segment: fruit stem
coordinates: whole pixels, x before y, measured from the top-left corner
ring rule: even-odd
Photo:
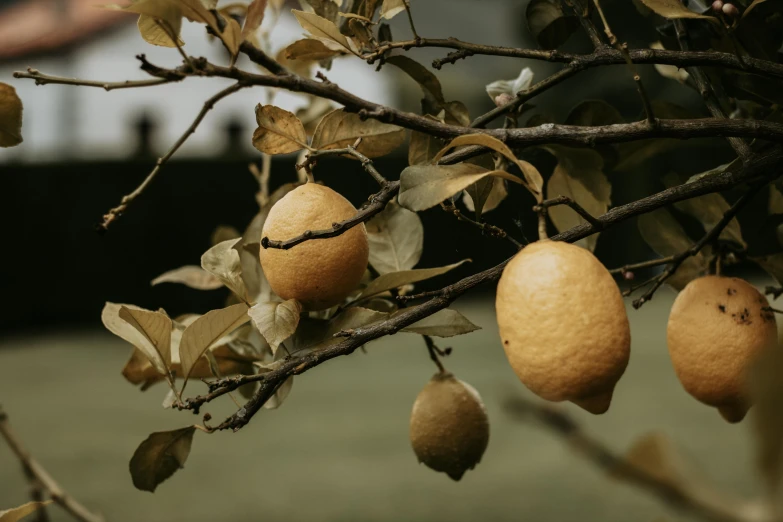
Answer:
[[[539,211],[538,216],[538,232],[540,240],[544,240],[548,239],[547,229],[546,222],[546,208],[541,207]]]
[[[427,347],[431,359],[438,368],[440,374],[444,374],[448,373],[442,363],[439,357],[439,353],[446,353],[441,351],[435,344],[431,337],[427,335],[422,335],[423,338]]]

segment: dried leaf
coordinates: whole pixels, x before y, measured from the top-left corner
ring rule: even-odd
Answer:
[[[703,225],[705,231],[709,231],[716,226],[730,208],[728,203],[719,193],[712,193],[683,201],[673,204],[677,209],[694,217]],[[720,239],[732,241],[744,247],[748,247],[742,237],[740,225],[737,219],[733,218],[720,234]],[[676,174],[671,173],[663,177],[664,184],[669,188],[680,184],[680,179]]]
[[[381,8],[381,17],[389,20],[401,12],[405,11],[405,5],[404,0],[383,0]]]
[[[306,147],[307,138],[303,124],[294,114],[273,105],[264,105],[258,104],[256,108],[256,118],[258,126],[253,135],[252,142],[255,148],[262,152],[273,155],[295,152]]]
[[[23,140],[21,132],[22,128],[22,120],[23,106],[21,101],[16,92],[15,88],[10,85],[0,82],[0,147],[12,147],[21,144]]]
[[[339,29],[333,22],[314,13],[307,13],[303,11],[293,10],[292,11],[302,28],[308,32],[314,37],[325,42],[334,42],[343,50],[349,53],[354,53],[347,38],[341,33]]]
[[[257,30],[262,25],[267,4],[267,0],[252,0],[247,8],[247,12],[241,34],[242,38],[242,41],[248,40]]]
[[[0,511],[0,522],[16,522],[35,512],[45,506],[52,503],[52,500],[48,500],[44,501],[32,501],[12,509]]]
[[[251,319],[247,314],[248,306],[242,302],[225,308],[211,311],[200,317],[187,327],[182,335],[178,351],[183,374],[186,382],[190,375],[196,363],[204,353],[208,349],[228,334]]]
[[[641,0],[643,4],[652,10],[657,14],[668,19],[694,18],[701,19],[705,19],[717,22],[717,19],[711,16],[705,16],[690,10],[684,6],[680,0]]]
[[[369,158],[373,158],[385,155],[392,151],[402,144],[405,138],[405,129],[396,126],[379,122],[373,119],[361,120],[358,114],[346,112],[342,109],[337,109],[323,117],[315,131],[312,142],[312,147],[319,150],[325,150],[346,147],[353,144],[358,138],[363,138],[357,150]]]
[[[481,328],[470,321],[458,311],[450,309],[443,309],[409,326],[402,329],[402,331],[406,332],[439,337],[449,337],[466,334],[481,329]]]
[[[258,303],[247,312],[253,323],[269,344],[274,354],[277,352],[278,346],[295,332],[299,323],[302,306],[295,298],[284,302],[274,302]]]
[[[179,23],[177,27],[167,29],[159,20],[151,16],[142,13],[138,18],[137,25],[140,34],[145,41],[153,45],[172,48],[178,45],[183,47],[184,43],[179,36],[179,32],[181,25],[181,13],[178,19]],[[170,34],[176,35],[176,43],[172,38]]]
[[[365,298],[389,290],[435,277],[446,273],[470,260],[467,259],[453,264],[441,267],[398,271],[384,274],[375,279],[362,291],[361,298]]]
[[[318,61],[330,58],[344,54],[344,52],[327,47],[321,40],[313,39],[301,39],[291,44],[285,48],[284,53],[287,60],[301,60]]]
[[[239,254],[234,247],[242,239],[231,239],[220,243],[214,246],[202,255],[201,262],[202,268],[215,276],[238,297],[243,300],[247,300],[247,291],[242,276],[242,269]]]
[[[477,221],[483,213],[489,212],[498,207],[503,200],[507,197],[508,193],[505,180],[493,177],[491,178],[485,178],[467,188],[463,197],[463,203],[469,211],[475,212]]]
[[[369,262],[379,274],[395,272],[412,268],[417,264],[422,255],[424,230],[419,215],[400,206],[394,202],[390,202],[385,209],[366,223],[366,227],[370,249]]]
[[[548,0],[531,0],[528,4],[526,10],[526,17],[528,28],[541,47],[545,49],[555,49],[567,41],[580,25],[578,18],[565,14],[558,1]]]
[[[567,171],[563,168],[562,163],[558,163],[547,185],[547,200],[560,196],[568,197],[575,201],[593,216],[600,216],[607,211],[607,204],[598,201],[595,197],[580,181],[569,176]],[[566,205],[560,205],[548,208],[548,214],[556,228],[561,232],[587,221],[575,211]],[[575,243],[591,251],[595,250],[599,234],[595,233]]]
[[[114,334],[131,344],[141,351],[154,367],[155,371],[165,376],[167,372],[167,360],[164,360],[154,344],[140,331],[120,317],[120,311],[124,308],[152,313],[154,313],[135,306],[107,302],[102,310],[101,319],[105,327]]]
[[[129,467],[134,486],[138,489],[144,491],[154,492],[158,485],[170,477],[178,470],[183,468],[190,452],[195,426],[170,431],[153,433],[138,446],[129,463]]]
[[[523,185],[522,180],[504,171],[498,170],[489,171],[480,166],[468,163],[461,163],[454,165],[416,165],[410,166],[403,170],[400,177],[401,184],[398,200],[400,205],[414,211],[421,211],[432,207],[453,196],[483,178],[490,176],[497,176]]]
[[[408,159],[409,165],[418,165],[429,164],[441,148],[443,144],[441,140],[427,134],[412,130],[408,152]]]
[[[166,314],[162,313],[121,306],[117,316],[139,332],[146,342],[136,348],[142,350],[159,372],[165,375],[168,374],[171,361],[171,347],[172,321]]]
[[[434,158],[433,163],[441,159],[450,149],[461,146],[478,145],[489,148],[499,153],[518,166],[522,172],[526,181],[525,186],[540,202],[543,190],[543,178],[536,168],[531,164],[525,161],[517,159],[513,152],[501,141],[486,134],[478,133],[459,136],[447,144]]]
[[[223,283],[217,277],[198,266],[194,265],[187,265],[176,269],[168,271],[155,278],[151,283],[152,287],[161,283],[178,283],[183,284],[191,288],[202,290],[213,290],[223,287]]]
[[[659,209],[639,217],[637,222],[639,230],[643,238],[654,251],[663,257],[679,254],[691,247],[692,242],[682,227],[666,209]],[[667,279],[666,283],[677,290],[681,289],[689,282],[704,273],[708,267],[708,261],[702,250],[694,256],[687,258],[672,276]]]

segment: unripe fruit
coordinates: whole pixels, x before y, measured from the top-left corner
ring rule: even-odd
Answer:
[[[417,397],[413,407],[410,423],[410,438],[413,449],[419,461],[435,471],[443,472],[458,482],[466,471],[474,468],[481,458],[488,444],[489,436],[489,422],[484,406],[478,393],[472,386],[457,379],[449,373],[440,373],[433,376]]]
[[[261,247],[260,252],[260,263],[273,291],[284,300],[296,299],[309,309],[316,310],[328,308],[339,303],[357,287],[367,267],[369,248],[365,227],[362,223],[335,237],[307,241],[286,250]],[[272,207],[263,227],[262,236],[274,240],[286,240],[298,236],[308,230],[329,229],[333,223],[348,219],[356,213],[356,208],[340,194],[327,187],[314,183],[308,183],[288,193]]]
[[[691,281],[676,298],[669,317],[667,329],[667,344],[676,374],[687,392],[703,403],[716,407],[727,422],[735,423],[743,420],[750,406],[746,385],[746,373],[757,355],[777,342],[777,328],[775,318],[764,295],[742,279],[714,276],[706,276]]]
[[[505,268],[497,288],[496,309],[500,335],[509,362],[522,383],[542,398],[553,401],[571,401],[593,414],[604,413],[609,408],[614,388],[626,368],[630,353],[630,329],[623,300],[617,285],[608,271],[588,250],[567,243],[545,240],[529,244],[515,256]]]

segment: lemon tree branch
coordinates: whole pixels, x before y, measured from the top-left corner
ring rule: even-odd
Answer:
[[[465,278],[440,290],[416,296],[430,298],[422,304],[404,309],[387,320],[340,333],[341,341],[325,348],[286,361],[274,370],[263,374],[233,376],[210,383],[208,394],[186,399],[176,408],[197,411],[205,404],[249,382],[259,382],[260,386],[251,398],[243,407],[213,429],[220,430],[240,430],[274,393],[278,386],[292,375],[299,375],[333,358],[352,353],[361,346],[375,339],[396,333],[402,329],[449,306],[453,301],[476,286],[498,280],[510,258],[496,266]],[[655,210],[664,206],[710,193],[722,191],[747,182],[757,183],[759,187],[778,177],[783,167],[783,150],[779,147],[766,154],[755,156],[735,170],[727,171],[689,183],[673,187],[630,203],[616,207],[596,218],[597,223],[583,223],[552,237],[551,240],[573,242],[633,217]],[[732,215],[725,219],[730,222]],[[749,193],[742,201],[749,198]]]
[[[37,487],[76,519],[85,522],[103,522],[104,518],[99,514],[92,512],[69,495],[30,454],[23,445],[11,426],[6,412],[0,406],[0,434],[20,462],[26,475],[34,481]]]

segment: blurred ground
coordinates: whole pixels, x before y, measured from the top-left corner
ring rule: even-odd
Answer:
[[[264,411],[239,433],[196,434],[187,466],[151,494],[134,490],[126,465],[135,448],[150,432],[178,428],[199,420],[190,414],[163,410],[159,405],[166,392],[161,384],[143,394],[122,379],[119,372],[131,349],[120,340],[98,331],[0,340],[0,400],[29,450],[67,490],[88,506],[103,511],[110,521],[167,521],[177,520],[448,521],[489,520],[616,521],[691,520],[635,489],[613,481],[574,454],[560,440],[538,424],[511,419],[501,407],[508,394],[527,393],[508,367],[497,337],[491,301],[462,301],[455,306],[484,329],[440,345],[455,347],[455,353],[445,361],[448,368],[478,389],[488,406],[491,424],[490,444],[481,464],[457,483],[418,464],[407,442],[408,418],[414,397],[435,370],[419,337],[406,333],[371,343],[369,351],[331,361],[296,379],[291,396],[279,411]],[[606,415],[594,418],[571,405],[562,405],[595,437],[622,451],[637,437],[654,430],[667,434],[717,484],[729,492],[746,495],[760,490],[754,474],[750,424],[728,425],[715,412],[687,396],[672,373],[665,344],[665,324],[673,294],[665,289],[639,311],[630,310],[633,341],[631,364],[618,386],[612,407]],[[25,480],[11,452],[0,443],[0,510],[28,501]],[[209,407],[216,420],[231,409],[229,400],[222,408]],[[61,509],[50,508],[53,521],[69,520]],[[193,382],[192,393],[201,385]]]

